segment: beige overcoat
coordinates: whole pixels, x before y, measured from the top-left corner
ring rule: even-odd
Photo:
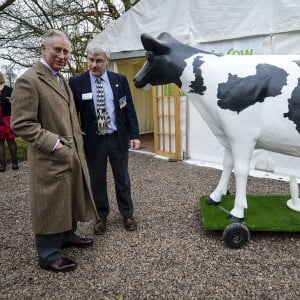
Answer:
[[[33,230],[35,234],[49,234],[67,231],[72,228],[72,222],[79,221],[85,221],[97,218],[97,213],[92,196],[88,171],[83,148],[83,141],[72,94],[67,84],[61,85],[49,69],[40,62],[37,62],[20,77],[15,84],[12,96],[12,115],[11,122],[13,130],[17,135],[28,141],[28,156],[31,206]],[[61,149],[53,150],[59,137],[64,145]]]

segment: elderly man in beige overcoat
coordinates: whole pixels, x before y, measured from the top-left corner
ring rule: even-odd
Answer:
[[[41,45],[42,59],[36,63],[17,80],[12,97],[12,128],[17,135],[25,139],[28,143],[28,157],[31,206],[33,230],[35,234],[40,267],[44,269],[59,272],[73,271],[77,266],[76,262],[61,255],[60,249],[68,247],[86,248],[93,244],[93,239],[77,237],[76,232],[77,221],[85,221],[98,218],[91,192],[89,176],[85,158],[81,131],[71,91],[59,72],[66,64],[70,54],[71,46],[67,37],[62,31],[50,30],[44,36]]]

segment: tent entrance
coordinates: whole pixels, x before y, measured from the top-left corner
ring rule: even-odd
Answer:
[[[173,160],[181,160],[181,142],[180,119],[180,90],[176,85],[172,84],[161,86],[152,87],[152,89],[144,90],[137,90],[133,81],[134,77],[142,67],[144,63],[144,58],[132,58],[125,60],[116,60],[112,66],[112,70],[123,74],[127,77],[133,98],[140,129],[141,149],[150,152],[166,157]]]
[[[181,144],[180,121],[180,91],[178,87],[173,84],[152,87],[153,106],[154,144],[154,150],[156,154],[168,157],[170,159],[177,160],[181,160]]]

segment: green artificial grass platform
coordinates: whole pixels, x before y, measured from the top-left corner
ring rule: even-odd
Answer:
[[[244,223],[250,231],[263,231],[286,232],[300,232],[300,212],[292,211],[286,204],[291,197],[289,196],[282,196],[258,195],[260,196],[249,195],[247,197],[248,209],[245,209],[245,216]],[[222,197],[222,201],[219,206],[209,205],[205,203],[206,196],[202,196],[200,199],[200,205],[203,225],[208,230],[223,230],[228,225],[233,223],[227,220],[227,214],[233,207],[235,195],[227,195]]]

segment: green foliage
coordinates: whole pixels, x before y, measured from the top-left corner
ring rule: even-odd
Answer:
[[[21,138],[19,137],[18,137],[15,139],[17,144],[18,149],[17,147],[18,162],[19,161],[27,160],[27,142]],[[6,143],[5,143],[6,161],[10,161],[11,159],[11,157]]]

